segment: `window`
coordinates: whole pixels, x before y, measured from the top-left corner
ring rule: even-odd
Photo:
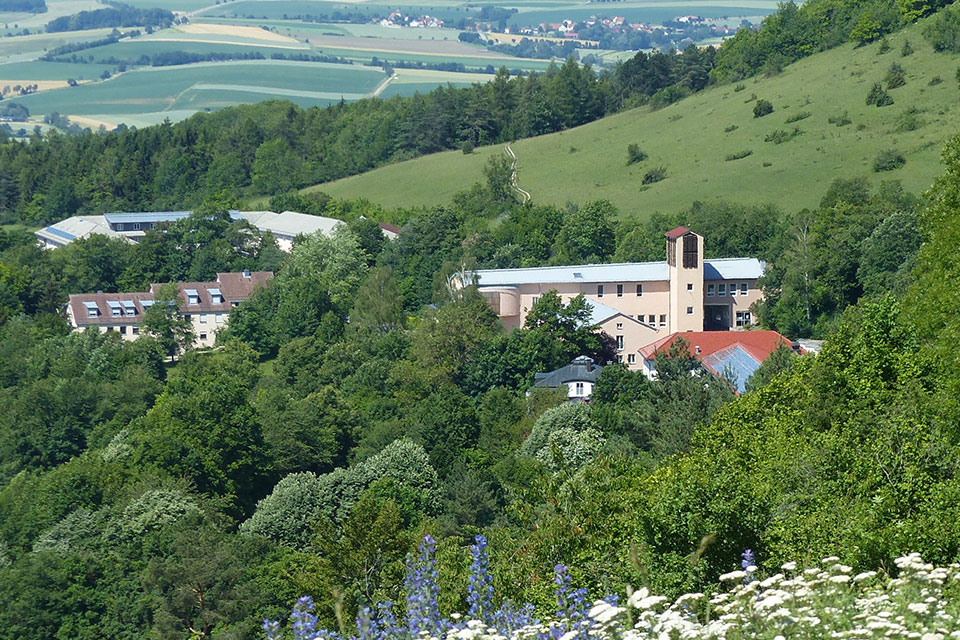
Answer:
[[[617,287],[617,297],[623,297],[624,287],[622,284],[618,284]]]
[[[615,358],[615,362],[618,363],[618,364],[623,362],[623,359],[621,355],[616,355]]]
[[[617,324],[616,322],[616,329],[618,330],[622,330],[623,326],[623,324],[622,322],[618,322]]]
[[[98,306],[97,306],[96,302],[88,301],[83,303],[87,311],[87,318],[94,318],[100,315]]]
[[[736,314],[736,326],[738,327],[749,326],[751,323],[751,313],[748,311],[737,311]]]
[[[635,364],[636,360],[636,355],[634,354],[628,354],[627,359],[627,363],[630,364]]]
[[[669,266],[676,266],[676,239],[668,240],[668,244],[667,248],[668,250],[667,261]]]
[[[132,335],[138,335],[139,333],[139,327],[137,326],[133,326],[131,329]]]
[[[694,269],[698,268],[698,240],[697,236],[691,234],[683,237],[683,267],[686,268]]]
[[[622,351],[624,347],[624,339],[623,335],[617,335],[616,337],[617,349],[618,350]]]
[[[142,228],[141,227],[140,223],[133,223],[133,229],[138,231]]]
[[[716,291],[715,290],[715,285],[713,284],[708,284],[707,287],[707,297],[711,297],[715,296]]]
[[[531,301],[531,305],[535,305],[538,301],[539,300],[539,296],[533,296]]]
[[[651,314],[649,315],[648,316],[648,323],[651,327],[652,326],[654,325],[656,320],[656,316],[652,314]]]
[[[747,295],[749,288],[748,283],[745,282],[740,284],[740,295]]]
[[[643,295],[643,291],[642,284],[637,284],[636,287],[636,295],[637,297],[641,297]]]
[[[722,297],[726,296],[726,284],[722,283],[718,285],[718,295]]]
[[[204,332],[200,332],[202,333],[199,333],[199,340],[201,341],[205,341],[207,340],[207,336],[208,334]]]
[[[224,301],[222,294],[219,288],[209,288],[207,290],[211,300],[211,304],[222,304]]]
[[[666,314],[661,314],[660,317],[659,321],[659,325],[661,328],[666,327],[667,323],[667,318]]]
[[[223,322],[223,315],[222,313],[218,313],[216,314],[215,315],[215,321],[218,325],[219,324]]]
[[[199,314],[199,322],[204,324],[207,323],[207,314]]]
[[[200,301],[199,295],[197,290],[191,289],[186,289],[185,292],[187,299],[189,305],[198,305]]]
[[[737,288],[737,283],[731,283],[730,286],[730,295],[732,296],[736,296],[738,287]]]
[[[577,396],[583,396],[584,394],[584,383],[582,382],[579,382],[575,383],[575,391]]]
[[[185,314],[185,316],[184,316],[187,321],[190,321],[192,317],[191,314]]]
[[[694,313],[694,307],[690,306],[689,305],[686,309],[687,316],[688,315],[693,315]]]
[[[236,307],[239,305],[239,301],[231,301],[231,307]]]
[[[692,283],[687,283],[687,290],[689,291],[693,291],[694,289],[694,284]]]
[[[597,286],[597,297],[603,297],[604,291],[604,287],[602,284],[598,285]]]
[[[126,332],[127,327],[123,325],[122,325],[120,326],[119,327],[119,333],[122,335],[126,335],[127,331]]]

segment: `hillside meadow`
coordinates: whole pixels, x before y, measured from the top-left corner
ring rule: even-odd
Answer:
[[[814,206],[833,178],[865,176],[874,184],[896,178],[910,191],[924,191],[940,170],[939,153],[949,134],[960,128],[960,93],[955,75],[960,56],[933,52],[917,25],[891,36],[889,52],[879,55],[879,43],[857,48],[850,44],[799,61],[776,76],[713,87],[660,110],[643,107],[562,132],[514,142],[512,146],[519,160],[518,183],[538,202],[558,205],[607,197],[629,217],[643,217],[655,211],[677,211],[697,200],[726,199],[749,203],[772,202],[793,208]],[[454,151],[430,155],[310,188],[341,198],[365,197],[386,207],[449,203],[453,194],[482,179],[482,169],[491,155],[503,153],[502,146],[484,147],[469,155]],[[904,68],[906,85],[888,91],[895,103],[881,108],[866,105],[866,97],[874,82],[882,82],[893,62]],[[880,152],[895,148],[907,162],[898,169],[876,173],[872,165]],[[644,162],[627,165],[627,146],[635,142],[648,157]],[[752,113],[757,99],[771,101],[774,111],[756,119]],[[643,185],[646,172],[661,167],[667,171],[664,181]],[[903,58],[900,50],[907,39],[916,52]]]

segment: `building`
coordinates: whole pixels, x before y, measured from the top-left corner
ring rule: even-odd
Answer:
[[[578,356],[570,364],[548,373],[536,373],[534,387],[563,389],[567,391],[568,400],[577,402],[588,401],[592,395],[594,385],[601,372],[603,367],[595,365],[593,359],[586,356]]]
[[[231,310],[250,297],[256,287],[272,279],[274,273],[245,271],[238,273],[218,273],[216,281],[177,283],[182,301],[179,312],[189,319],[196,339],[195,346],[208,347],[214,344],[217,332],[226,325]],[[66,311],[69,324],[79,331],[96,326],[101,332],[116,331],[126,340],[137,339],[145,310],[154,304],[159,284],[152,284],[149,291],[126,293],[91,293],[70,295]]]
[[[38,230],[35,234],[44,248],[58,248],[76,240],[94,235],[103,235],[114,238],[124,238],[131,242],[138,242],[148,230],[154,229],[158,224],[180,220],[192,215],[192,211],[169,211],[167,212],[116,213],[88,216],[74,216]],[[278,213],[267,211],[245,211],[231,210],[229,215],[235,220],[244,219],[264,233],[269,232],[274,236],[280,249],[289,252],[296,237],[321,232],[328,235],[345,222],[337,219],[289,211]],[[381,224],[381,230],[387,238],[394,239],[399,231],[395,226]]]
[[[581,293],[593,306],[595,324],[615,340],[618,348],[618,360],[635,369],[640,368],[639,349],[672,333],[694,331],[725,331],[746,328],[753,324],[752,305],[763,297],[756,282],[764,273],[765,263],[754,258],[735,258],[704,260],[704,238],[682,226],[666,233],[666,260],[662,262],[609,264],[511,269],[478,270],[475,274],[478,289],[498,315],[507,329],[523,326],[527,313],[542,294],[555,290],[565,303]]]
[[[748,379],[778,347],[792,348],[791,342],[776,331],[719,331],[679,332],[668,335],[640,349],[639,353],[642,358],[642,369],[649,378],[656,377],[655,360],[657,354],[668,350],[677,338],[681,338],[686,342],[689,355],[699,360],[708,371],[719,377],[724,377],[732,383],[738,393],[743,393]]]

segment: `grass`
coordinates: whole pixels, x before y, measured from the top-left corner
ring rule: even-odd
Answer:
[[[88,79],[98,79],[104,70],[112,70],[115,65],[85,64],[62,63],[38,61],[27,61],[14,63],[0,64],[0,79],[7,81],[18,81],[65,80],[71,78],[79,80]]]
[[[62,114],[94,116],[110,116],[109,122],[125,122],[123,115],[169,112],[172,120],[184,109],[200,110],[269,99],[273,97],[286,98],[304,106],[323,105],[344,99],[356,99],[372,92],[386,78],[380,69],[342,65],[277,61],[236,61],[134,70],[104,82],[38,93],[16,99],[35,115],[56,111]]]
[[[533,195],[534,201],[559,205],[607,197],[628,217],[643,217],[654,211],[677,211],[697,200],[726,199],[749,203],[772,202],[795,208],[815,206],[833,178],[864,176],[874,185],[893,174],[875,174],[871,168],[879,152],[895,146],[908,162],[894,173],[911,192],[923,192],[943,170],[938,157],[944,141],[960,129],[960,104],[955,81],[927,86],[936,73],[958,67],[960,56],[935,53],[920,34],[921,24],[890,37],[892,53],[877,55],[877,44],[859,48],[848,45],[799,61],[774,78],[748,79],[748,92],[736,93],[733,85],[717,86],[659,111],[643,108],[622,113],[576,129],[511,143],[519,161],[519,183]],[[503,153],[500,146],[477,148],[473,154],[450,151],[392,165],[364,174],[310,188],[343,198],[365,197],[384,206],[448,204],[453,194],[482,179],[482,169],[490,155]],[[867,106],[864,100],[873,83],[882,79],[895,55],[910,79],[907,85],[890,91],[898,105],[911,105],[923,111],[923,126],[911,131],[895,132],[902,109]],[[802,110],[812,115],[803,119],[803,134],[780,146],[763,141],[777,125],[776,115],[755,119],[743,96],[751,91],[770,100],[783,118]],[[622,151],[625,140],[638,142],[650,159],[625,167]],[[643,187],[642,180],[650,169],[665,166],[667,179]],[[901,60],[897,52],[908,37],[917,53]],[[724,158],[745,149],[753,149],[751,156],[728,162]],[[850,127],[829,123],[839,115],[853,123]]]

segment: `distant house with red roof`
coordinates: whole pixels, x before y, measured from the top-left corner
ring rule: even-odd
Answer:
[[[790,340],[775,331],[723,331],[677,332],[666,336],[639,349],[642,360],[642,370],[650,379],[656,376],[655,361],[657,354],[666,352],[678,338],[686,342],[689,355],[699,360],[707,370],[719,377],[736,378],[730,380],[738,393],[743,393],[748,379],[778,347],[793,348]]]

